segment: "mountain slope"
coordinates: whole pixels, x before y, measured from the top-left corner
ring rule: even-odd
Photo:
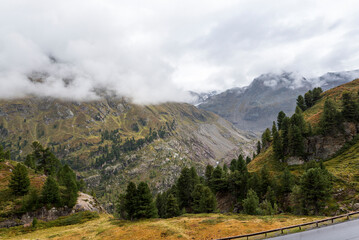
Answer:
[[[178,175],[181,167],[191,165],[204,166],[209,163],[214,164],[218,161],[228,161],[241,152],[245,155],[251,155],[253,148],[253,140],[255,136],[236,129],[227,121],[212,113],[198,109],[190,104],[172,103],[144,106],[131,104],[124,99],[107,98],[91,102],[77,102],[43,98],[29,97],[29,98],[0,101],[0,140],[13,143],[5,147],[11,148],[14,153],[23,156],[31,150],[30,143],[37,140],[51,148],[59,158],[70,164],[97,194],[106,198],[111,198],[117,194],[129,180],[150,180],[153,189],[160,190],[169,186]]]
[[[271,125],[272,121],[276,120],[277,115],[279,111],[283,111],[288,115],[293,113],[295,108],[297,96],[315,87],[321,87],[325,90],[329,89],[352,80],[359,76],[359,70],[354,71],[334,73],[328,73],[318,78],[306,79],[307,78],[297,76],[292,73],[284,73],[279,75],[273,74],[264,74],[254,79],[252,83],[247,87],[241,88],[233,88],[217,95],[212,96],[205,100],[205,102],[199,105],[199,108],[214,112],[231,122],[240,129],[256,131],[261,131],[267,126]]]
[[[289,165],[291,170],[296,173],[303,171],[302,164],[310,160],[325,160],[324,164],[329,171],[334,177],[334,197],[339,201],[346,205],[346,209],[352,209],[354,203],[359,202],[359,176],[358,172],[359,166],[358,150],[359,144],[359,125],[352,122],[343,122],[343,130],[324,135],[318,134],[313,136],[309,136],[304,139],[304,154],[305,158],[301,157],[286,157],[286,163],[282,163],[274,157],[273,146],[270,146],[259,154],[248,166],[250,171],[258,171],[265,165],[275,174],[281,171],[285,167]],[[339,86],[322,93],[322,97],[315,105],[303,112],[305,121],[308,122],[316,129],[322,115],[324,107],[324,102],[329,99],[336,103],[338,110],[342,109],[341,99],[344,92],[350,92],[357,96],[359,88],[359,79]]]

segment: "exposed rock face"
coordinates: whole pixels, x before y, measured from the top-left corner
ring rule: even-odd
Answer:
[[[307,156],[307,160],[315,160],[326,159],[330,157],[334,154],[348,141],[352,140],[355,135],[359,133],[359,127],[353,123],[349,123],[345,122],[343,125],[344,129],[344,133],[337,133],[332,135],[326,136],[315,136],[307,138],[304,142],[304,146],[305,152]],[[305,163],[303,159],[298,157],[290,157],[287,161],[289,165],[296,165]]]
[[[88,211],[96,212],[101,213],[105,212],[105,210],[101,205],[93,196],[80,192],[78,197],[76,205],[72,208],[73,212]]]

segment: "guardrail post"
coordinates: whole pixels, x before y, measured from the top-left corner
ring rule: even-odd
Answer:
[[[349,220],[349,213],[347,216],[347,220]]]
[[[332,223],[334,223],[334,219],[331,219]]]
[[[299,226],[299,230],[301,230],[301,226]]]
[[[318,229],[319,225],[318,222],[316,222],[316,226]]]

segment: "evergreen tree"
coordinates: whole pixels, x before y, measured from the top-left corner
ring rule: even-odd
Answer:
[[[190,208],[192,203],[192,199],[191,194],[194,188],[195,181],[193,180],[191,170],[186,167],[182,169],[180,176],[177,182],[178,196],[179,200],[179,204],[181,209],[186,208]]]
[[[304,152],[304,145],[303,141],[304,139],[301,132],[299,127],[295,125],[294,125],[289,128],[288,139],[289,137],[289,148],[292,155],[297,156],[302,156]]]
[[[177,199],[173,194],[169,194],[166,200],[166,217],[168,218],[175,217],[180,215],[180,211]]]
[[[358,120],[358,106],[351,93],[347,92],[344,92],[342,96],[342,102],[343,106],[342,113],[343,117],[346,121],[353,122],[359,121]]]
[[[156,202],[156,207],[158,211],[158,214],[160,218],[165,218],[166,216],[166,200],[167,200],[165,196],[165,194],[159,193],[158,192],[156,199],[155,204]],[[172,193],[171,195],[173,196]]]
[[[314,88],[312,92],[313,100],[314,105],[317,101],[321,99],[321,93],[324,91],[319,87],[315,88]]]
[[[272,185],[272,183],[268,170],[266,166],[263,166],[260,172],[260,198],[264,197],[268,189],[268,187]]]
[[[212,178],[212,174],[214,170],[213,166],[208,164],[206,167],[205,174],[205,181],[207,186],[209,186],[209,184]]]
[[[297,103],[297,107],[298,107],[303,111],[307,110],[306,109],[306,106],[305,101],[302,95],[299,95],[296,101]]]
[[[71,207],[72,207],[76,204],[78,195],[78,188],[76,178],[76,176],[72,169],[67,165],[65,165],[59,170],[58,175],[58,181],[60,185],[65,186],[65,191],[63,195],[63,202],[66,206]]]
[[[116,207],[116,211],[118,216],[122,219],[129,219],[127,215],[127,212],[125,204],[126,198],[125,194],[120,194],[118,200]]]
[[[246,158],[246,162],[247,166],[251,161],[251,159],[248,155]]]
[[[267,128],[262,135],[262,148],[267,148],[269,146],[271,139],[271,130],[270,132],[269,128]]]
[[[248,191],[247,198],[243,200],[243,207],[244,211],[246,214],[255,215],[259,213],[259,199],[256,193],[256,192],[251,189]]]
[[[288,146],[289,141],[289,137],[290,119],[287,117],[286,117],[283,119],[281,132],[282,144],[282,150],[283,156],[287,154],[288,154],[289,144]]]
[[[322,116],[320,122],[320,126],[323,134],[326,135],[333,133],[339,126],[339,125],[341,118],[340,114],[337,110],[334,103],[332,99],[327,99],[324,104],[324,107]]]
[[[313,106],[314,105],[313,102],[313,94],[311,90],[309,90],[306,94],[305,92],[304,98],[306,107],[309,108]]]
[[[238,164],[237,159],[232,159],[231,163],[230,164],[230,168],[231,172],[233,172],[238,169]]]
[[[34,169],[36,169],[36,163],[34,158],[30,153],[28,156],[27,154],[24,164],[28,167]]]
[[[126,190],[125,199],[124,203],[127,214],[127,218],[132,221],[135,217],[137,212],[138,198],[136,183],[130,182],[129,183]]]
[[[61,201],[59,188],[58,184],[54,178],[50,176],[49,176],[45,182],[45,183],[42,190],[42,202],[47,205],[61,206]]]
[[[258,174],[254,172],[254,173],[251,174],[249,180],[248,189],[251,189],[255,191],[257,195],[257,196],[261,194],[261,182],[260,178]]]
[[[40,198],[38,193],[36,189],[31,189],[29,194],[27,195],[23,205],[24,210],[30,212],[30,211],[34,211],[40,207]]]
[[[226,181],[226,180],[224,177],[223,171],[221,167],[219,166],[217,166],[214,170],[212,175],[212,179],[210,183],[210,186],[211,188],[215,193],[220,191],[222,192],[227,190]]]
[[[193,209],[195,213],[209,213],[215,211],[216,207],[216,199],[212,191],[208,187],[201,184],[197,184],[195,188],[192,195],[193,195]]]
[[[281,130],[282,128],[283,119],[287,116],[286,115],[283,111],[280,111],[278,114],[277,118],[277,122],[278,130]]]
[[[19,163],[15,166],[15,167],[11,175],[11,178],[9,183],[9,187],[14,195],[21,196],[22,196],[28,193],[30,185],[30,180],[28,176],[28,172],[26,167],[23,164]]]
[[[259,140],[257,143],[257,154],[260,154],[261,150],[261,144]]]
[[[135,218],[139,219],[144,218],[154,218],[158,216],[157,214],[157,210],[154,202],[153,201],[152,195],[148,186],[146,182],[140,182],[137,188],[137,207],[135,213]]]
[[[321,210],[325,207],[327,201],[330,199],[332,186],[331,182],[330,177],[327,172],[319,168],[311,168],[302,175],[300,183],[300,187],[304,205],[306,210],[310,213],[311,209],[315,215],[319,214]]]

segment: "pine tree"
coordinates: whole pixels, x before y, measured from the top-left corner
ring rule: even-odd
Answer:
[[[320,122],[320,126],[323,134],[326,135],[330,134],[338,128],[341,121],[341,117],[335,106],[335,104],[332,99],[327,99],[324,104],[324,107],[322,116]]]
[[[125,208],[127,212],[127,217],[129,220],[133,220],[136,214],[137,207],[138,203],[138,197],[136,184],[132,182],[129,182],[129,183],[126,190],[125,199]]]
[[[262,148],[266,148],[268,147],[271,140],[271,130],[270,132],[269,128],[267,128],[262,135]]]
[[[230,164],[230,168],[231,172],[233,172],[238,169],[238,168],[237,164],[238,166],[237,159],[232,159],[231,163]]]
[[[321,99],[321,93],[324,91],[319,87],[315,88],[314,88],[312,92],[313,100],[314,105],[317,101]]]
[[[156,199],[155,204],[156,202],[156,209],[157,207],[159,217],[162,218],[166,217],[166,202],[167,198],[166,200],[165,195],[166,194],[158,193]],[[171,195],[173,196],[172,193]]]
[[[213,212],[216,208],[216,201],[215,197],[213,193],[208,187],[201,184],[197,184],[192,194],[193,198],[193,206],[192,206],[195,213],[208,213]]]
[[[303,141],[304,139],[301,132],[299,127],[295,125],[290,127],[288,135],[289,141],[289,148],[292,155],[297,156],[302,156],[304,152],[304,145]]]
[[[313,106],[313,94],[311,90],[310,90],[306,93],[305,93],[304,97],[305,103],[307,108],[309,108]]]
[[[15,166],[15,167],[11,175],[10,184],[9,182],[9,187],[14,195],[21,196],[22,196],[28,193],[30,185],[30,180],[28,176],[28,172],[26,167],[23,164],[19,163]]]
[[[247,166],[251,161],[251,159],[248,155],[246,158],[246,162]]]
[[[61,206],[61,201],[59,188],[58,184],[55,179],[51,176],[49,176],[46,181],[43,187],[42,192],[42,202],[47,205]]]
[[[286,116],[286,114],[282,111],[281,110],[278,114],[277,118],[277,122],[278,130],[281,130],[282,126],[283,120]]]
[[[356,122],[358,119],[358,106],[351,93],[347,92],[344,92],[342,96],[342,101],[343,107],[342,112],[343,118],[347,121],[352,122]]]
[[[244,211],[246,214],[255,215],[259,213],[259,199],[256,193],[256,192],[251,189],[248,191],[247,198],[243,200],[243,207]]]
[[[63,203],[67,206],[71,208],[72,207],[76,204],[78,195],[78,188],[76,178],[76,176],[72,169],[67,165],[65,165],[59,170],[58,175],[58,180],[60,185],[65,186],[65,190],[63,198]]]
[[[192,201],[192,199],[191,194],[194,188],[194,181],[193,181],[191,172],[189,168],[186,167],[182,169],[180,176],[177,182],[178,196],[179,200],[179,204],[181,209],[186,208],[190,208]]]
[[[139,219],[144,218],[154,218],[158,216],[157,214],[157,210],[153,201],[152,195],[148,186],[146,182],[140,182],[137,188],[137,207],[135,213],[135,218]]]
[[[213,166],[208,164],[206,167],[205,174],[205,181],[207,186],[209,186],[209,184],[212,178],[212,174],[214,170]]]
[[[216,193],[217,192],[222,191],[222,192],[227,190],[226,181],[224,178],[224,176],[222,168],[219,166],[217,166],[214,170],[212,175],[212,179],[210,183],[210,186],[212,190]]]
[[[283,156],[287,155],[288,154],[288,150],[289,144],[288,146],[289,141],[289,137],[290,119],[287,117],[286,117],[283,119],[281,132],[282,144],[282,150]]]
[[[325,207],[327,201],[330,199],[332,186],[331,182],[330,177],[327,172],[319,168],[311,168],[302,175],[300,183],[300,187],[305,208],[309,213],[312,209],[315,215],[319,214],[321,210]]]
[[[297,107],[298,107],[303,111],[307,110],[306,109],[306,106],[305,101],[302,95],[299,95],[296,101],[297,103]]]
[[[166,218],[168,218],[175,217],[180,215],[180,211],[177,199],[173,194],[169,194],[166,200]]]
[[[25,160],[24,164],[30,168],[35,169],[36,169],[36,163],[34,158],[33,155],[30,154],[26,156],[26,160]]]
[[[257,143],[257,154],[260,154],[261,150],[261,144],[259,140]]]
[[[264,197],[268,189],[268,187],[272,185],[272,183],[268,170],[266,166],[263,166],[260,172],[260,193],[261,193],[259,197],[261,198]]]

